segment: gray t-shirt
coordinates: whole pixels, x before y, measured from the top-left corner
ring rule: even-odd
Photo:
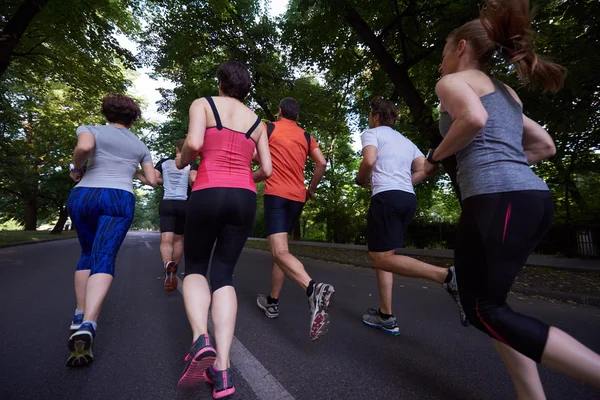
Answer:
[[[139,164],[152,163],[152,157],[146,145],[134,134],[126,128],[118,128],[111,125],[101,126],[81,126],[77,128],[77,136],[82,132],[89,132],[95,137],[95,146],[92,154],[87,163],[87,169],[81,180],[75,187],[111,188],[124,190],[133,193],[133,176]]]
[[[414,189],[412,183],[412,162],[417,158],[424,155],[408,138],[395,130],[387,126],[379,126],[379,127],[368,129],[361,136],[362,146],[363,150],[366,146],[372,145],[377,148],[377,158],[372,173],[371,181],[372,195],[391,190],[399,190],[414,194]]]
[[[158,162],[155,167],[162,175],[164,190],[163,200],[187,200],[189,192],[189,177],[190,171],[199,169],[197,163],[192,163],[180,170],[176,167],[175,160],[169,158],[165,158]]]
[[[521,106],[515,101],[502,82],[492,79],[496,88],[494,92],[481,97],[481,101],[488,114],[488,119],[484,127],[467,147],[456,153],[457,163],[457,179],[462,199],[477,195],[526,190],[549,191],[547,184],[534,173],[529,166],[522,144],[523,130],[523,118]],[[445,137],[452,125],[452,117],[447,113],[442,113],[439,124],[441,134]]]

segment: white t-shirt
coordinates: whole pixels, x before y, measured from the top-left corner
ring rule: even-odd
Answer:
[[[372,173],[371,179],[372,195],[391,190],[400,190],[410,193],[414,193],[412,182],[412,162],[423,154],[410,140],[400,133],[393,129],[387,126],[380,126],[378,127],[369,129],[362,133],[361,138],[363,150],[366,147],[371,145],[377,148],[377,158]]]

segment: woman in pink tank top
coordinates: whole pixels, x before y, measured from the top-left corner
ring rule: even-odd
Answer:
[[[247,239],[251,232],[256,212],[256,190],[255,183],[267,179],[271,174],[272,168],[265,125],[242,101],[248,94],[251,82],[248,70],[240,62],[230,61],[218,67],[219,97],[207,97],[195,100],[190,107],[190,119],[187,137],[177,167],[182,169],[201,154],[201,160],[198,172],[188,204],[184,241],[186,271],[183,286],[185,308],[193,333],[193,342],[191,350],[185,358],[185,369],[178,385],[182,387],[194,386],[202,382],[214,384],[213,395],[215,399],[229,396],[235,392],[230,370],[229,355],[236,321],[237,300],[232,278],[235,266]],[[206,329],[212,290],[212,317],[218,350],[213,345]],[[250,165],[256,150],[261,167],[253,172]],[[210,284],[206,279],[211,253],[216,241],[211,267]]]

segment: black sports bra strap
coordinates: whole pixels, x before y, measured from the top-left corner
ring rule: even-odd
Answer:
[[[250,138],[250,137],[253,132],[258,126],[262,121],[260,117],[258,117],[254,124],[252,126],[248,131],[245,136],[246,138]]]
[[[212,97],[208,96],[204,97],[208,102],[213,112],[216,123],[216,126],[218,130],[222,130],[223,128],[216,106]]]

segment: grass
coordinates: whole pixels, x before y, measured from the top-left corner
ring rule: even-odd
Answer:
[[[534,290],[545,293],[555,292],[590,296],[600,298],[600,272],[593,271],[587,272],[561,270],[546,267],[528,266],[522,269],[513,286],[512,290],[518,293],[521,288],[522,292]],[[305,245],[297,245],[289,244],[290,253],[298,256],[360,267],[372,268],[367,252],[359,250],[333,248]],[[443,267],[449,267],[453,265],[453,259],[422,256],[411,256],[427,263]],[[246,247],[265,250],[269,249],[266,241],[247,240]]]
[[[67,231],[57,235],[51,235],[49,231],[0,231],[0,244],[5,244],[18,242],[33,241],[51,239],[73,238],[77,236],[76,231]]]

